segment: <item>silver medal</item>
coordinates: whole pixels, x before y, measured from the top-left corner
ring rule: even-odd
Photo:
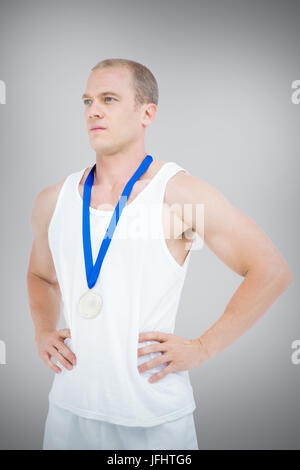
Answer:
[[[81,316],[85,318],[93,318],[97,316],[100,312],[102,307],[102,297],[94,290],[89,289],[89,290],[82,295],[79,299],[78,304],[78,309]]]

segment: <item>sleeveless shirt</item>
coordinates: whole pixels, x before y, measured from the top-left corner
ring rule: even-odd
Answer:
[[[79,184],[86,168],[71,174],[66,178],[60,190],[48,229],[48,240],[62,296],[62,310],[66,325],[70,330],[72,336],[64,341],[76,356],[76,364],[71,371],[61,366],[62,372],[55,374],[48,400],[80,416],[128,426],[152,426],[176,419],[194,411],[196,407],[188,370],[172,372],[153,383],[148,382],[149,377],[168,365],[164,363],[140,374],[136,367],[163,353],[157,352],[137,357],[137,349],[156,342],[155,340],[139,342],[139,333],[153,331],[173,333],[177,311],[191,253],[190,249],[182,266],[177,262],[168,249],[164,235],[162,213],[166,185],[171,176],[182,170],[190,173],[175,162],[165,162],[151,180],[123,210],[104,259],[95,287],[103,299],[102,309],[99,315],[91,320],[80,316],[77,305],[79,297],[88,290],[86,279],[82,235],[82,198],[79,192]],[[97,258],[101,243],[114,211],[100,210],[90,207],[90,227],[93,265]]]

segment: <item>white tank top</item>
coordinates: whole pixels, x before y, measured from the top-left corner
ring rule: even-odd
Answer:
[[[94,289],[98,290],[103,300],[102,310],[98,316],[90,320],[79,316],[77,304],[79,297],[88,290],[86,279],[82,237],[82,200],[78,187],[85,168],[68,176],[62,185],[48,229],[48,239],[62,295],[64,320],[71,333],[71,338],[65,341],[76,356],[77,362],[71,371],[63,368],[61,374],[55,374],[49,397],[50,401],[80,416],[128,426],[153,426],[167,421],[171,421],[191,412],[196,408],[188,371],[173,372],[154,383],[148,382],[149,377],[165,367],[166,363],[142,373],[136,367],[162,353],[158,352],[137,357],[137,349],[157,341],[138,342],[139,332],[156,331],[174,333],[177,310],[191,253],[191,249],[181,266],[172,256],[166,244],[163,229],[162,213],[165,189],[169,178],[181,170],[189,172],[174,162],[166,162],[142,191],[123,209],[105,257]],[[90,221],[91,241],[94,265],[113,211],[100,210],[90,207]]]

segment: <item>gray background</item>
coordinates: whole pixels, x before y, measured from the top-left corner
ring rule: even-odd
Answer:
[[[291,363],[292,341],[300,338],[298,281],[299,269],[298,183],[299,177],[299,128],[300,106],[291,102],[291,82],[300,78],[299,50],[300,36],[300,10],[298,1],[137,1],[30,1],[18,2],[9,0],[0,2],[0,77],[7,85],[6,105],[0,105],[1,127],[1,289],[0,338],[7,343],[7,365],[0,365],[0,449],[41,449],[48,394],[54,375],[36,355],[25,280],[32,239],[29,218],[34,199],[40,190],[96,161],[85,128],[81,98],[90,69],[101,59],[119,57],[139,61],[151,69],[159,84],[160,97],[157,117],[147,133],[146,151],[159,160],[177,162],[193,174],[215,186],[239,209],[253,218],[268,235],[286,259],[294,275],[294,282],[251,330],[224,351],[190,374],[197,405],[194,415],[200,449],[299,449],[300,423],[299,399],[300,367]],[[175,333],[190,338],[199,337],[222,313],[242,278],[230,270],[207,248],[193,252],[179,309]]]

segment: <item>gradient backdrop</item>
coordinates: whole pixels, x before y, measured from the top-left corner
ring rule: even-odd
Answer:
[[[47,397],[54,375],[38,357],[33,339],[34,333],[27,299],[26,274],[32,240],[30,214],[34,199],[40,190],[96,161],[85,128],[81,98],[90,69],[100,60],[112,57],[128,58],[142,63],[151,69],[159,84],[160,98],[156,119],[147,132],[146,151],[159,160],[177,162],[193,174],[215,186],[239,209],[253,218],[272,240],[286,259],[294,275],[294,282],[253,328],[231,346],[196,370],[189,371],[198,408],[194,413],[200,449],[300,449],[300,366],[292,362],[292,342],[300,338],[298,279],[299,275],[299,134],[300,105],[292,102],[292,82],[300,79],[300,7],[298,1],[195,1],[188,0],[156,1],[64,1],[54,2],[5,0],[0,5],[0,78],[6,85],[6,103],[0,105],[1,127],[1,302],[0,339],[6,343],[6,364],[0,365],[0,449],[41,449],[47,406]],[[199,337],[222,313],[242,278],[229,270],[206,246],[193,252],[178,313],[175,334],[191,338]]]

